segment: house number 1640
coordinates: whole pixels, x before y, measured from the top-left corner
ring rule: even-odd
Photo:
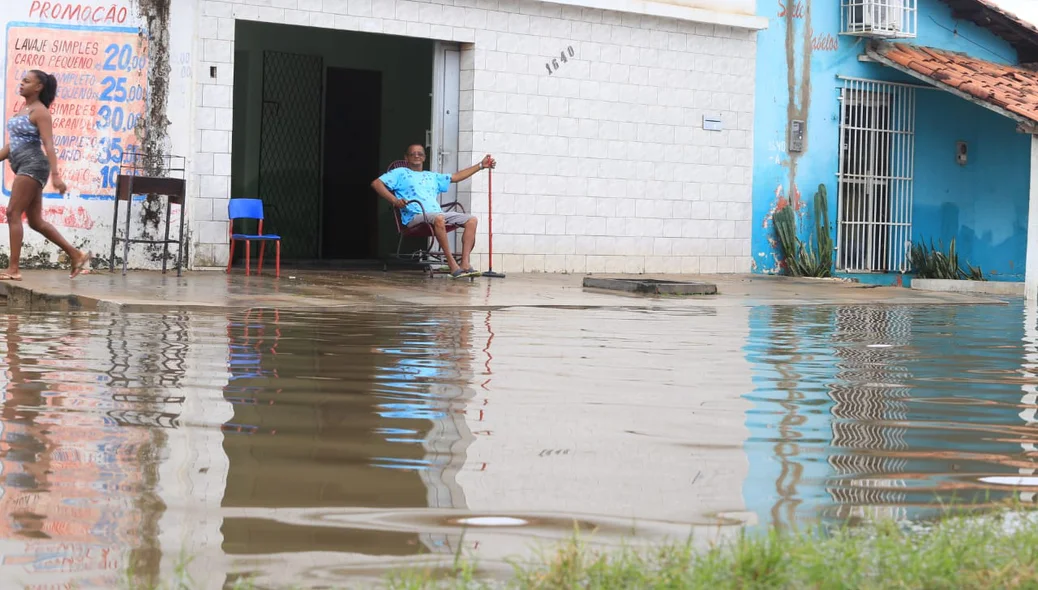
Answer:
[[[568,46],[565,51],[560,52],[560,58],[551,60],[550,62],[546,62],[545,66],[549,74],[552,74],[560,69],[559,59],[563,63],[567,63],[570,58],[574,57],[575,52],[572,46]]]

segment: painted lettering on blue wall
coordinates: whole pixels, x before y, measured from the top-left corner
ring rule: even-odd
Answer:
[[[800,19],[804,18],[805,10],[805,6],[803,0],[798,0],[786,6],[789,0],[778,0],[779,12],[777,16],[780,18],[784,18],[791,13],[792,17]]]
[[[560,52],[560,58],[551,60],[550,62],[546,62],[545,66],[549,74],[552,74],[560,68],[560,59],[562,63],[566,63],[575,55],[575,51],[572,46],[568,46],[565,50]]]
[[[839,43],[837,38],[831,34],[827,33],[815,35],[812,40],[812,51],[834,52],[837,51],[839,47]]]
[[[29,17],[36,19],[47,19],[85,24],[125,24],[129,15],[127,8],[114,5],[95,5],[75,3],[52,2],[35,0],[30,4]]]

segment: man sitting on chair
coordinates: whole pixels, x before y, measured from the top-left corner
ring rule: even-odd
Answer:
[[[450,175],[424,171],[426,155],[423,146],[411,144],[406,151],[406,166],[392,169],[373,181],[371,185],[378,195],[390,202],[395,207],[401,209],[401,222],[409,228],[424,223],[431,224],[435,236],[444,253],[452,279],[480,275],[471,266],[470,255],[474,246],[477,218],[465,213],[443,211],[439,202],[439,195],[448,191],[450,184],[462,182],[485,168],[494,168],[497,162],[488,154],[478,164]],[[460,264],[453,258],[446,229],[449,224],[464,227],[462,239],[462,255]],[[419,201],[420,205],[409,201]]]

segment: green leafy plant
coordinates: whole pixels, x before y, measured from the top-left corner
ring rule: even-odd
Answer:
[[[817,192],[814,197],[814,237],[809,237],[806,246],[797,235],[796,219],[793,207],[787,206],[774,214],[774,223],[788,271],[792,276],[819,277],[832,277],[833,257],[833,243],[828,211],[827,188],[820,184]],[[814,243],[816,238],[818,246],[816,251]]]
[[[935,248],[932,238],[928,247],[926,243],[913,244],[910,253],[910,261],[917,278],[928,279],[967,280],[986,281],[982,268],[973,266],[967,261],[965,271],[959,264],[954,237],[950,242],[948,253],[944,251],[943,242],[939,242]]]

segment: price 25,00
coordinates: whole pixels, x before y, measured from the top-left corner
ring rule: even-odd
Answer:
[[[127,77],[118,77],[109,76],[102,79],[102,89],[98,97],[101,102],[117,102],[117,103],[138,101],[145,99],[145,89],[140,85],[134,85],[127,87]]]

